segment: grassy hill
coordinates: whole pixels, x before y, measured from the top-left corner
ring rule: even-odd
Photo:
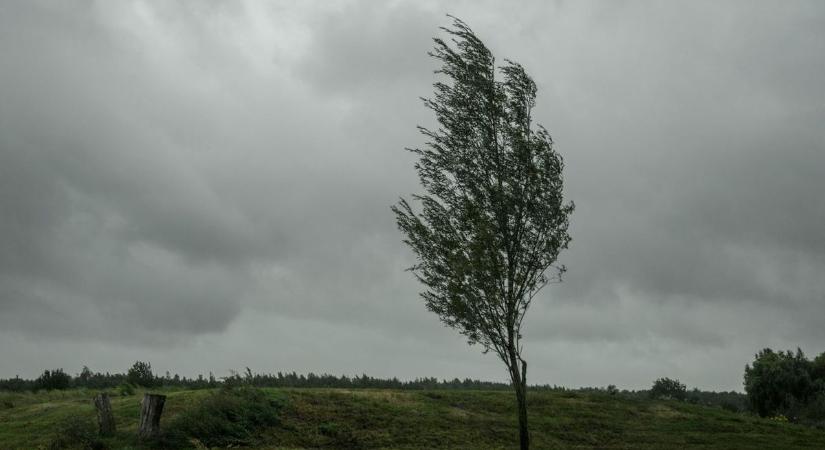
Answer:
[[[277,411],[277,421],[259,429],[245,440],[257,448],[459,448],[476,449],[517,447],[517,427],[513,395],[507,391],[436,390],[432,391],[313,389],[263,389],[264,396]],[[539,391],[530,393],[529,403],[533,449],[561,448],[661,449],[666,448],[737,449],[751,448],[780,449],[802,448],[825,449],[825,431],[681,402],[630,399],[601,393]],[[34,393],[0,393],[0,449],[45,448],[67,420],[80,420],[90,425],[95,413],[91,401],[94,391],[76,390]],[[220,395],[218,390],[160,390],[168,396],[161,426],[171,430],[186,416],[190,421],[202,421],[206,417],[189,414],[205,401]],[[134,396],[114,397],[112,402],[119,433],[103,442],[110,448],[142,448],[135,441],[141,391]]]

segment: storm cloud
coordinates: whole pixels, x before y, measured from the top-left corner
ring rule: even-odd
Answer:
[[[0,339],[0,377],[32,376],[49,367],[122,371],[137,359],[151,361],[157,370],[193,374],[249,367],[257,371],[295,370],[383,376],[506,379],[499,363],[441,325],[418,298],[419,287],[405,269],[415,261],[403,244],[388,206],[419,189],[407,148],[424,143],[414,127],[434,121],[418,98],[432,93],[434,62],[426,54],[450,12],[468,22],[499,58],[521,62],[539,85],[537,119],[549,129],[566,161],[566,195],[578,205],[571,224],[572,245],[559,260],[570,269],[563,282],[544,289],[527,316],[525,337],[532,384],[645,386],[664,375],[707,389],[740,389],[743,367],[761,347],[796,348],[819,354],[825,334],[825,95],[825,8],[819,2],[690,2],[529,2],[517,9],[493,2],[276,2],[208,3],[31,1],[0,3]]]

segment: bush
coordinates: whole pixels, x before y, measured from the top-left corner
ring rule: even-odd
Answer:
[[[609,395],[617,395],[619,392],[618,388],[615,385],[611,384],[607,386],[606,391]]]
[[[91,419],[78,416],[69,416],[55,426],[54,435],[48,445],[49,450],[66,449],[79,449],[101,450],[106,448],[105,444],[98,440],[96,427]]]
[[[15,376],[15,378],[7,379],[0,379],[0,390],[4,390],[14,392],[20,392],[30,390],[36,390],[37,388],[35,380],[30,380],[22,379],[18,376]]]
[[[723,401],[720,406],[723,410],[736,413],[742,412],[739,406],[733,403],[728,401]]]
[[[129,383],[124,383],[117,387],[119,395],[122,396],[131,396],[135,394],[135,386]]]
[[[813,397],[807,404],[803,406],[799,412],[800,418],[800,422],[809,425],[815,426],[819,428],[825,428],[825,391],[822,391]]]
[[[43,373],[35,382],[36,389],[52,390],[56,389],[61,390],[66,389],[70,386],[71,377],[60,368],[50,371],[46,369]]]
[[[282,405],[280,401],[270,398],[261,390],[249,387],[231,389],[223,389],[206,397],[194,407],[184,411],[175,417],[167,429],[164,445],[172,447],[188,446],[190,442],[196,441],[207,447],[220,447],[253,445],[259,432],[264,428],[278,423],[280,410]]]
[[[649,394],[651,398],[666,399],[672,399],[685,400],[687,393],[686,386],[675,379],[671,379],[666,377],[658,379],[654,382]]]
[[[332,422],[319,425],[318,432],[330,440],[329,445],[338,448],[348,448],[352,449],[360,447],[357,437],[349,426]]]

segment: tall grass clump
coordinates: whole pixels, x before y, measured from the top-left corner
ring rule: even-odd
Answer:
[[[238,387],[221,389],[204,398],[194,406],[182,412],[174,418],[168,427],[163,444],[168,447],[178,448],[188,446],[220,447],[254,445],[263,429],[279,423],[279,413],[283,404],[282,400],[269,395],[261,389],[250,387]]]
[[[91,419],[76,415],[72,415],[65,418],[54,426],[53,435],[47,446],[48,450],[71,449],[98,450],[102,450],[107,448],[105,444],[98,439],[97,432],[97,428]]]

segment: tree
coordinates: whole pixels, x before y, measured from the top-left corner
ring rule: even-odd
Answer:
[[[90,387],[90,383],[94,375],[88,366],[84,365],[80,373],[75,380],[77,386],[86,387]]]
[[[51,370],[45,370],[35,382],[35,386],[39,389],[52,390],[56,389],[59,390],[67,389],[69,387],[71,378],[68,374],[64,372],[62,368]]]
[[[778,414],[783,414],[794,420],[799,408],[806,403],[815,392],[815,384],[811,376],[812,364],[798,348],[796,353],[789,351],[774,351],[767,348],[755,355],[755,359],[752,365],[746,365],[744,379],[744,387],[753,410],[763,417]]]
[[[687,396],[686,386],[678,380],[665,377],[655,380],[649,394],[651,398],[660,399],[660,398],[669,399],[685,400]]]
[[[811,378],[823,385],[821,390],[825,390],[825,351],[815,358],[811,363]]]
[[[136,386],[151,387],[155,385],[155,376],[153,375],[150,363],[140,361],[136,361],[132,367],[127,371],[127,382]]]
[[[468,339],[469,344],[481,344],[485,353],[492,350],[505,364],[515,391],[518,408],[521,449],[529,448],[529,435],[527,426],[526,381],[527,364],[522,354],[522,322],[531,302],[539,291],[551,281],[560,281],[565,268],[556,264],[558,254],[569,245],[568,217],[575,207],[563,200],[562,157],[554,150],[552,138],[544,127],[533,124],[532,115],[537,88],[520,64],[508,60],[498,68],[491,52],[464,22],[454,17],[453,28],[441,28],[453,38],[454,47],[438,37],[430,55],[441,63],[440,71],[448,80],[434,83],[434,98],[423,100],[426,107],[434,111],[439,127],[434,130],[417,127],[428,140],[424,149],[407,149],[420,157],[415,166],[425,193],[412,196],[421,206],[418,212],[403,198],[392,208],[405,242],[414,252],[418,261],[410,269],[425,288],[421,295],[428,309],[437,314],[447,326],[455,328]]]

